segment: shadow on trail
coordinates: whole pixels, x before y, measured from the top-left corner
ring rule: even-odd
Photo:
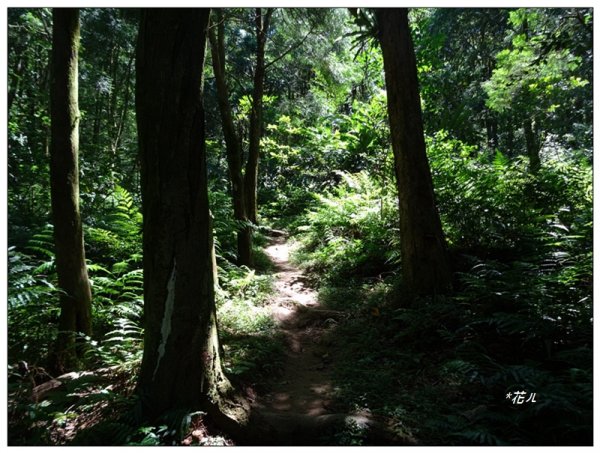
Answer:
[[[252,404],[252,410],[249,436],[242,443],[250,445],[347,445],[353,434],[360,432],[368,445],[406,445],[408,441],[396,437],[384,421],[376,419],[368,412],[347,413],[335,400],[335,388],[332,375],[338,348],[343,347],[335,338],[336,327],[348,316],[347,312],[324,309],[319,303],[316,292],[309,286],[304,272],[289,262],[289,246],[285,236],[274,238],[265,251],[275,265],[275,294],[271,302],[272,314],[286,340],[287,346],[287,359],[280,377],[273,383],[268,393],[259,394]]]

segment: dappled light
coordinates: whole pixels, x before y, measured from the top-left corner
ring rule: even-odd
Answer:
[[[330,334],[328,325],[322,323],[323,319],[319,312],[318,294],[303,282],[305,278],[304,272],[289,262],[289,253],[290,245],[285,238],[277,238],[264,250],[274,263],[275,291],[270,301],[273,316],[278,321],[288,345],[289,351],[288,357],[280,376],[269,393],[259,397],[255,403],[256,407],[263,411],[281,411],[291,413],[309,415],[321,415],[330,411],[332,386],[329,374],[331,366],[327,349],[320,345],[321,338],[325,333]]]
[[[527,8],[218,7],[192,8],[75,8],[15,7],[7,8],[7,243],[7,442],[12,446],[587,446],[593,445],[593,163],[593,7]]]

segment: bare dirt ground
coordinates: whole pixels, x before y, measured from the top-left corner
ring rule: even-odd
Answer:
[[[266,248],[266,252],[275,265],[275,293],[271,302],[273,318],[277,321],[288,342],[287,359],[281,376],[268,394],[258,396],[254,404],[257,409],[274,413],[313,416],[320,416],[331,412],[332,397],[333,389],[330,375],[332,354],[330,350],[331,344],[324,338],[324,334],[334,329],[337,322],[335,318],[337,313],[321,309],[315,291],[309,287],[304,273],[289,261],[289,245],[284,237],[274,238],[272,245]]]
[[[275,381],[268,393],[256,395],[251,409],[258,423],[254,424],[262,432],[250,444],[277,445],[344,445],[344,431],[358,428],[364,432],[366,445],[395,445],[408,443],[397,439],[385,422],[373,418],[370,413],[345,413],[339,404],[335,404],[335,390],[332,375],[338,348],[344,347],[336,341],[335,328],[348,316],[346,312],[324,309],[319,303],[316,292],[310,287],[305,273],[289,261],[290,247],[285,237],[275,237],[266,251],[275,266],[275,293],[271,301],[272,316],[277,322],[287,341],[287,359],[281,374]]]

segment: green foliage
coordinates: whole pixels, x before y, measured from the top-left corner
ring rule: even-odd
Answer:
[[[393,420],[405,435],[415,436],[423,443],[469,445],[536,445],[587,444],[591,442],[592,252],[592,167],[576,155],[548,157],[535,179],[530,175],[523,159],[510,159],[498,151],[493,156],[474,157],[477,149],[441,133],[427,141],[439,208],[450,247],[456,273],[455,293],[449,297],[414,301],[411,309],[405,307],[400,285],[395,277],[384,279],[374,288],[371,280],[357,280],[356,257],[366,249],[364,237],[387,238],[389,242],[376,245],[377,255],[367,257],[364,263],[375,264],[385,252],[398,249],[389,226],[377,222],[371,217],[373,188],[379,187],[372,177],[345,176],[342,184],[326,197],[317,195],[318,207],[307,214],[308,224],[299,256],[320,279],[320,299],[327,307],[351,312],[348,320],[337,327],[335,342],[339,356],[334,376],[338,402],[349,410],[365,410]],[[519,389],[537,393],[536,404],[514,406],[504,396]],[[335,280],[341,268],[345,278]],[[397,271],[397,259],[389,271]]]
[[[105,224],[87,228],[88,254],[88,268],[93,296],[92,313],[94,338],[81,338],[81,342],[87,344],[81,366],[96,369],[112,367],[129,376],[123,380],[126,391],[135,383],[135,373],[141,360],[142,332],[141,325],[143,290],[142,270],[136,267],[141,263],[139,228],[141,224],[141,217],[128,192],[117,187],[106,211]],[[27,254],[14,247],[9,248],[9,309],[8,313],[9,337],[9,363],[27,362],[30,369],[44,369],[56,336],[59,311],[59,293],[54,259],[52,226],[46,226],[32,236],[24,248]],[[88,380],[85,373],[59,391],[52,391],[52,400],[33,404],[16,397],[10,406],[14,413],[13,442],[20,443],[19,436],[24,435],[43,443],[64,443],[59,433],[63,427],[71,426],[88,410],[96,410],[96,404],[110,402],[114,410],[128,403],[123,391],[113,391],[109,386],[87,391]],[[17,376],[11,391],[12,396],[29,391],[29,381],[22,376]],[[42,372],[35,384],[40,384],[52,377]]]
[[[438,206],[449,243],[459,247],[488,249],[525,251],[526,244],[530,244],[537,227],[543,219],[541,210],[536,208],[523,194],[531,192],[533,180],[528,172],[525,160],[508,161],[499,151],[491,162],[486,158],[472,159],[473,148],[453,139],[448,139],[444,131],[427,140]]]
[[[258,275],[253,271],[245,267],[238,267],[226,261],[222,261],[219,270],[219,289],[217,293],[218,316],[220,333],[225,353],[223,357],[225,369],[229,376],[238,381],[261,385],[261,379],[271,376],[280,370],[284,353],[281,339],[276,335],[275,324],[271,316],[271,308],[265,304],[272,291],[272,277],[268,275]]]
[[[7,52],[9,72],[9,108],[7,177],[11,189],[8,196],[11,209],[11,221],[8,229],[19,241],[18,245],[22,245],[28,239],[27,232],[20,229],[39,227],[48,221],[49,203],[49,161],[47,155],[49,140],[49,79],[48,68],[51,45],[51,12],[49,8],[12,8],[8,13],[10,25],[7,29],[11,52]]]
[[[526,162],[520,158],[511,161],[497,151],[492,161],[486,158],[472,159],[473,148],[453,139],[448,139],[445,133],[441,132],[427,141],[438,205],[449,243],[456,248],[469,250],[474,253],[495,251],[496,255],[514,259],[520,255],[531,256],[544,250],[544,244],[550,245],[549,238],[559,236],[568,241],[589,241],[591,232],[591,167],[582,160],[572,157],[553,158],[548,160],[538,177],[534,178],[528,173]],[[579,235],[565,234],[572,229],[579,231]]]
[[[345,446],[361,446],[365,444],[365,440],[367,436],[368,428],[360,425],[352,419],[346,420],[342,430],[333,435],[334,445]]]
[[[33,256],[20,252],[14,247],[9,248],[8,253],[9,264],[8,283],[8,331],[13,332],[8,339],[9,357],[13,359],[17,357],[32,363],[39,363],[48,353],[48,339],[54,337],[57,332],[56,323],[59,311],[57,304],[59,292],[56,286],[54,259],[52,252],[53,246],[47,243],[48,236],[53,237],[51,228],[45,228],[41,233],[34,236],[28,249],[38,254]]]
[[[116,185],[110,195],[106,197],[103,209],[97,215],[90,219],[89,226],[84,225],[84,233],[86,245],[86,257],[93,261],[100,261],[111,265],[112,271],[118,274],[129,269],[141,266],[141,242],[142,218],[138,205],[135,201],[133,195],[121,186]]]
[[[90,362],[94,359],[101,364],[125,366],[129,369],[134,368],[141,363],[143,331],[138,322],[134,321],[127,317],[122,316],[113,321],[114,326],[114,330],[107,332],[101,342],[94,340],[90,341],[90,348],[87,349],[86,353]]]
[[[390,270],[389,264],[397,260],[397,226],[394,197],[387,187],[381,187],[366,173],[349,174],[340,172],[338,174],[342,181],[332,192],[326,195],[315,195],[318,201],[317,207],[306,215],[308,225],[302,229],[308,231],[302,240],[303,246],[296,260],[304,262],[307,267],[315,272],[326,272],[328,277],[336,279],[343,279],[353,275],[365,277],[373,277]]]
[[[128,394],[135,383],[135,374],[141,360],[142,332],[140,326],[142,307],[142,270],[127,271],[125,267],[115,266],[114,273],[107,271],[104,264],[88,264],[94,299],[93,308],[94,338],[81,338],[88,344],[82,366],[97,369],[109,369],[120,376],[108,378],[111,383],[92,380],[93,376],[85,373],[50,393],[48,399],[35,403],[29,402],[27,395],[32,390],[28,378],[15,374],[9,386],[11,419],[10,444],[61,444],[69,441],[71,435],[88,413],[110,417],[110,411],[124,410],[130,403]],[[36,384],[42,383],[51,377],[42,371],[56,335],[58,315],[58,294],[52,250],[52,229],[48,227],[33,236],[26,248],[33,255],[27,255],[11,247],[9,254],[12,264],[9,276],[9,362],[26,361],[35,373]],[[109,257],[122,255],[127,248],[120,244],[136,240],[131,236],[119,236],[115,234],[117,247],[108,250]],[[113,388],[115,380],[119,381],[118,390]],[[114,431],[112,440],[120,439]],[[130,258],[128,262],[137,261]]]
[[[506,116],[519,125],[526,119],[533,120],[537,129],[538,141],[542,141],[544,134],[555,133],[563,143],[575,134],[580,147],[592,147],[588,135],[585,131],[588,127],[586,117],[591,107],[588,100],[591,95],[588,77],[587,58],[578,48],[587,41],[580,33],[584,30],[582,12],[572,12],[573,16],[560,11],[547,12],[539,9],[520,9],[509,12],[511,46],[500,51],[496,56],[496,66],[488,80],[482,84],[486,94],[486,104],[493,111]],[[571,22],[578,17],[578,23],[574,28]],[[570,43],[571,39],[579,44]]]
[[[417,308],[395,309],[383,305],[377,317],[365,310],[369,305],[368,298],[356,291],[354,298],[364,301],[361,307],[352,309],[353,316],[335,330],[335,341],[339,355],[334,375],[338,402],[351,410],[367,410],[382,417],[388,417],[421,443],[437,445],[540,445],[587,444],[591,443],[592,399],[591,338],[590,307],[579,306],[575,316],[581,323],[568,334],[564,334],[574,320],[549,319],[526,309],[486,314],[483,300],[494,292],[494,281],[501,281],[512,290],[504,296],[521,302],[525,308],[533,296],[540,301],[542,292],[528,290],[521,275],[498,271],[486,274],[488,282],[475,290],[461,292],[446,300],[424,301]],[[521,390],[536,393],[537,403],[514,405],[506,398],[507,393]],[[559,298],[546,304],[561,305]]]
[[[331,339],[337,359],[332,375],[340,409],[365,411],[387,420],[401,436],[418,438],[421,443],[468,445],[592,444],[592,354],[593,192],[592,150],[593,12],[590,8],[514,9],[444,9],[411,9],[411,15],[429,156],[437,201],[455,273],[454,295],[405,303],[400,277],[398,216],[380,50],[366,42],[375,35],[371,11],[341,9],[275,9],[267,50],[266,94],[258,196],[261,221],[295,232],[300,247],[294,258],[307,267],[319,287],[320,302],[328,309],[345,311]],[[80,91],[81,126],[80,191],[86,252],[93,293],[93,337],[80,339],[88,345],[81,366],[96,372],[82,374],[37,403],[28,399],[32,387],[51,378],[43,369],[56,335],[59,308],[49,198],[49,59],[51,43],[51,9],[12,8],[8,12],[8,322],[9,440],[11,444],[172,445],[188,441],[205,445],[229,443],[221,437],[190,438],[189,431],[201,425],[201,414],[179,410],[148,426],[135,418],[133,391],[142,351],[143,326],[142,224],[134,106],[136,10],[87,8],[81,12]],[[256,270],[236,266],[236,232],[249,225],[234,221],[213,78],[206,66],[207,147],[211,205],[219,274],[218,311],[225,369],[238,385],[261,385],[281,369],[285,353],[267,304],[273,287],[261,227],[254,227]],[[253,9],[226,9],[226,65],[239,140],[248,141],[252,62],[255,49]],[[530,121],[543,164],[533,177],[523,156],[526,145],[523,121]],[[358,446],[366,441],[361,427],[350,424],[336,434],[335,443]],[[519,389],[537,393],[538,403],[514,406],[504,396]],[[17,362],[26,361],[32,371],[24,376]]]
[[[448,131],[450,136],[470,143],[485,146],[495,138],[485,129],[498,121],[489,111],[482,100],[485,94],[481,84],[489,79],[490,72],[494,67],[494,57],[504,46],[504,37],[506,33],[508,10],[499,8],[429,8],[425,9],[411,9],[410,16],[417,61],[426,133],[432,135],[442,129]]]

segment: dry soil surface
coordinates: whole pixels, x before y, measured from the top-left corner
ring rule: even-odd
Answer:
[[[275,293],[271,302],[272,315],[279,325],[286,338],[288,346],[286,362],[281,376],[268,394],[258,396],[254,406],[258,409],[275,413],[317,416],[330,412],[333,389],[330,374],[332,354],[328,349],[329,343],[323,339],[325,333],[335,328],[337,313],[321,309],[315,291],[309,286],[304,273],[289,261],[289,246],[285,237],[278,237],[265,249],[275,266]]]
[[[258,429],[255,439],[249,439],[249,443],[267,445],[344,445],[343,433],[350,425],[364,430],[366,444],[379,445],[399,445],[412,443],[396,437],[385,421],[373,418],[370,413],[344,413],[334,402],[334,386],[332,380],[332,372],[337,348],[342,346],[336,345],[334,331],[347,315],[343,312],[325,309],[319,304],[316,292],[310,286],[304,272],[289,261],[290,247],[285,237],[275,237],[266,251],[275,266],[275,292],[271,302],[272,313],[287,341],[287,359],[281,374],[271,387],[268,393],[256,395],[252,405],[252,412],[256,418],[253,426]]]

